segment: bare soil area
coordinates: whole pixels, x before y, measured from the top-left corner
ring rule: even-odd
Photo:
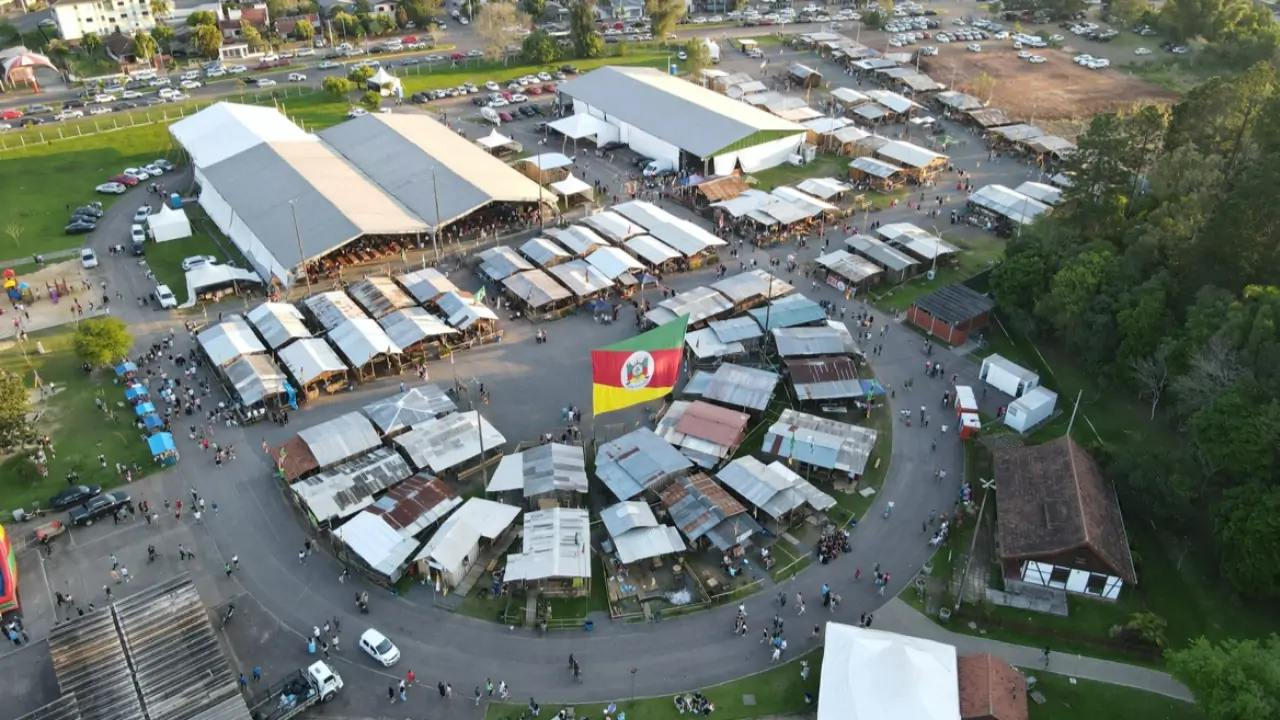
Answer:
[[[1080,127],[1092,116],[1131,107],[1142,102],[1176,102],[1178,95],[1117,69],[1091,70],[1073,63],[1070,57],[1062,52],[1042,51],[1048,62],[1041,64],[1032,64],[1012,50],[988,51],[985,47],[982,53],[946,52],[922,62],[922,69],[937,81],[948,85],[954,80],[956,87],[984,99],[990,93],[990,107],[999,107],[1023,122],[1034,122],[1044,127]],[[995,81],[991,90],[975,86],[975,80],[984,73]]]

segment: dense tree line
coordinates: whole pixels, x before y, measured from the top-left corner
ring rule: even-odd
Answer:
[[[1280,98],[1275,67],[1261,63],[1234,78],[1206,81],[1171,108],[1149,105],[1095,118],[1078,140],[1079,148],[1066,165],[1073,183],[1054,212],[1010,241],[1006,260],[992,273],[991,286],[1005,321],[1034,336],[1050,338],[1116,388],[1144,397],[1154,422],[1166,421],[1177,440],[1154,442],[1167,434],[1137,427],[1129,439],[1104,450],[1130,519],[1213,539],[1225,580],[1244,596],[1259,599],[1280,598],[1280,288],[1280,203],[1273,198],[1280,183]]]

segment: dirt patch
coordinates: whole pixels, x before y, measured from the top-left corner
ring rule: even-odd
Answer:
[[[1049,61],[1038,65],[1017,57],[1016,51],[986,51],[980,53],[950,52],[926,59],[921,66],[938,82],[949,84],[953,77],[957,88],[984,97],[975,86],[975,79],[985,73],[996,81],[991,91],[990,106],[1001,108],[1020,121],[1040,124],[1047,129],[1051,127],[1076,130],[1069,135],[1074,136],[1091,116],[1130,107],[1139,102],[1176,102],[1178,95],[1141,79],[1116,69],[1091,70],[1075,64],[1065,53],[1049,51],[1042,53]]]

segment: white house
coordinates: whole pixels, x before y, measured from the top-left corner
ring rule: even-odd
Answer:
[[[150,0],[63,0],[53,6],[53,16],[63,40],[70,42],[78,41],[86,35],[92,33],[102,37],[118,32],[128,35],[138,31],[148,32],[156,26],[156,19],[152,14]],[[168,8],[172,12],[173,3],[168,1]]]

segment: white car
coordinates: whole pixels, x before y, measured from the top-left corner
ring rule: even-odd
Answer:
[[[139,168],[127,168],[121,172],[122,174],[130,176],[141,182],[143,182],[150,179],[150,174]]]
[[[129,100],[138,99],[142,97],[142,93],[134,90],[126,90],[122,92],[120,97],[125,100]]]
[[[295,72],[288,75],[288,81],[293,82],[301,82],[306,81],[307,78],[305,74]]]
[[[323,70],[338,68],[342,67],[342,64],[329,60],[327,60],[320,63],[317,67],[318,69]]]
[[[353,107],[348,110],[347,115],[350,118],[356,118],[364,116],[369,114],[368,111],[363,108]]]
[[[378,631],[371,628],[363,633],[359,642],[360,647],[384,667],[393,666],[400,658],[400,651],[387,637]]]
[[[315,50],[311,48],[303,48],[295,51],[294,55],[297,57],[315,56]]]
[[[142,169],[153,177],[161,176],[165,172],[162,167],[152,164],[150,164],[142,167]]]
[[[489,107],[494,108],[501,108],[509,106],[510,102],[504,98],[499,98],[490,102]]]
[[[242,65],[237,65],[227,69],[227,72],[231,74],[241,74],[247,72],[247,67]]]
[[[1023,50],[1018,52],[1017,55],[1020,59],[1028,59],[1033,55],[1028,51]]]
[[[973,43],[966,46],[966,49],[970,52],[978,53],[982,51],[982,45],[975,43]]]
[[[162,308],[174,308],[177,306],[176,299],[170,289],[167,285],[157,285],[154,294]]]
[[[1065,37],[1059,34],[1054,34],[1049,37],[1049,41],[1054,42],[1063,42],[1065,39]]]
[[[93,250],[88,248],[83,248],[80,255],[83,268],[88,269],[98,267],[98,260]]]
[[[219,67],[206,71],[206,77],[209,78],[222,77],[227,74],[227,70],[223,68]]]
[[[516,93],[511,96],[510,101],[512,104],[523,103],[528,101],[528,97],[524,94]]]
[[[255,82],[256,86],[260,88],[267,87],[272,87],[278,84],[274,80],[267,78],[260,78]]]
[[[76,109],[69,110],[64,110],[55,116],[57,120],[66,120],[84,117],[84,112]]]
[[[175,95],[179,93],[171,88],[163,88],[158,91],[157,96],[162,100],[172,100]]]
[[[554,76],[544,71],[538,73],[537,76],[538,80],[544,82],[551,82]]]
[[[1151,50],[1147,48],[1142,47],[1135,49],[1134,54],[1140,56],[1151,55]]]
[[[101,104],[114,102],[116,101],[116,97],[110,94],[104,93],[100,93],[95,95],[94,102]]]
[[[483,85],[486,89],[492,92],[496,92],[500,90],[500,86],[496,82],[492,81],[488,81]]]
[[[683,51],[679,51],[677,55],[678,60],[682,61],[687,60],[687,53]]]
[[[213,256],[193,256],[184,259],[181,266],[184,271],[189,271],[193,269],[207,265],[212,265],[217,264],[217,259]]]
[[[1073,58],[1073,62],[1080,65],[1084,65],[1093,60],[1092,56],[1088,54],[1082,54]]]
[[[1010,34],[1006,31],[1001,31],[994,34],[994,39],[999,40],[1005,40],[1009,38]]]
[[[1043,64],[1047,62],[1047,59],[1043,56],[1038,55],[1034,55],[1028,60],[1032,64]]]
[[[89,115],[93,116],[106,114],[112,112],[112,108],[107,106],[98,106],[89,109]]]
[[[152,208],[148,205],[144,205],[136,210],[133,219],[133,223],[140,224],[146,221],[152,213]]]
[[[202,83],[196,80],[185,80],[180,83],[180,87],[184,89],[191,90],[196,89],[202,87]]]
[[[104,194],[122,194],[127,191],[127,187],[121,183],[111,182],[110,182],[99,185],[95,188],[96,192]]]
[[[277,62],[281,59],[279,55],[273,53],[271,54],[267,54],[262,57],[260,62],[267,63],[272,63]]]

